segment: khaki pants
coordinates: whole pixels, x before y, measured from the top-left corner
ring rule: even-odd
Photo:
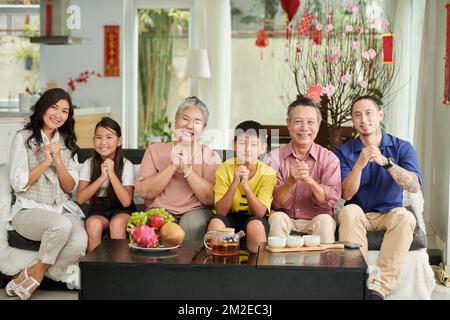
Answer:
[[[334,243],[335,239],[334,232],[335,234],[336,224],[332,216],[328,214],[320,214],[316,216],[311,220],[297,219],[293,219],[283,212],[277,211],[271,214],[269,218],[270,230],[269,236],[281,236],[285,237],[290,234],[291,231],[301,232],[310,234],[319,235],[322,243]]]
[[[404,208],[395,208],[386,213],[370,212],[366,213],[358,206],[354,204],[346,205],[338,214],[337,219],[339,226],[339,240],[362,244],[362,253],[367,262],[368,243],[366,235],[367,231],[385,231],[377,264],[379,274],[375,277],[369,278],[368,287],[371,290],[376,290],[385,296],[390,294],[394,288],[396,282],[403,262],[409,249],[413,238],[413,234],[416,224],[416,220],[413,214]]]
[[[195,209],[187,212],[183,214],[179,220],[179,224],[181,228],[185,231],[185,240],[203,240],[205,234],[207,229],[208,224],[212,217],[212,213],[210,209],[206,208],[198,208],[200,209]]]
[[[38,209],[23,209],[16,213],[12,221],[12,225],[17,232],[25,238],[35,241],[41,241],[38,257],[41,262],[51,265],[58,264],[63,270],[70,264],[77,261],[79,257],[85,254],[87,243],[87,235],[82,221],[77,217],[71,213],[65,211],[61,214],[49,211]]]

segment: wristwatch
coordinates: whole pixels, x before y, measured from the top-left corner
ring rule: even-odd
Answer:
[[[383,166],[384,170],[385,168],[386,170],[391,168],[392,166],[393,168],[394,163],[395,163],[393,159],[390,157],[388,157],[387,160],[388,160],[387,164]]]

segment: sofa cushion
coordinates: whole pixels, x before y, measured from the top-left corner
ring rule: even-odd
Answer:
[[[34,251],[39,251],[40,243],[40,241],[36,241],[30,240],[22,236],[17,232],[14,230],[8,230],[8,242],[9,246],[20,249]]]
[[[410,246],[409,251],[419,250],[427,247],[427,239],[425,234],[423,230],[417,225],[414,231],[413,240]],[[367,233],[368,243],[368,250],[373,250],[378,251],[381,247],[384,235],[384,231],[372,231]]]
[[[123,151],[124,155],[128,160],[134,164],[141,164],[145,151],[145,149],[125,149],[124,147]],[[94,149],[92,148],[81,148],[77,151],[78,159],[79,163],[82,163],[87,159],[93,156],[94,154]]]

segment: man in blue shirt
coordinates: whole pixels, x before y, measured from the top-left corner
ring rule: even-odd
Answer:
[[[402,207],[403,190],[414,193],[419,191],[422,179],[415,151],[410,143],[381,131],[381,124],[384,114],[381,109],[379,100],[371,96],[364,96],[355,100],[352,105],[352,122],[359,134],[359,137],[341,146],[336,152],[341,164],[342,188],[342,196],[346,201],[346,205],[337,216],[339,227],[339,240],[361,244],[364,257],[367,262],[367,231],[385,231],[384,237],[377,265],[379,273],[376,277],[370,277],[368,285],[369,291],[369,299],[382,299],[391,293],[394,288],[402,264],[411,244],[416,223],[414,215]]]

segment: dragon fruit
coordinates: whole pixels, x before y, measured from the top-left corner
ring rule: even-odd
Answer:
[[[132,228],[131,233],[132,237],[132,241],[138,245],[139,247],[148,248],[153,248],[157,246],[158,244],[158,238],[153,228],[152,228],[147,225],[143,224],[143,225],[136,226]]]

